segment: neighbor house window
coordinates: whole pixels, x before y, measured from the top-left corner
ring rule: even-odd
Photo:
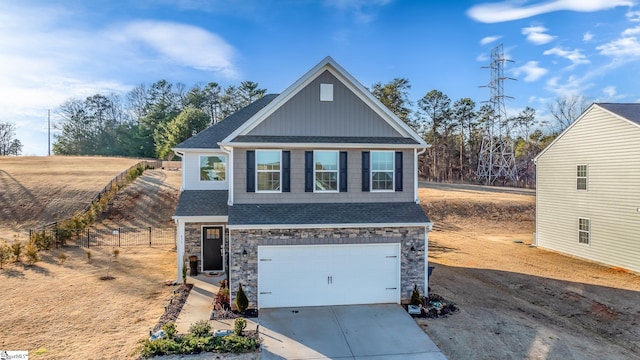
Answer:
[[[584,244],[590,244],[590,219],[586,218],[579,218],[579,243]]]
[[[281,168],[281,150],[256,150],[256,163],[257,191],[272,192],[280,192]]]
[[[338,192],[338,151],[314,151],[314,161],[315,183],[315,191],[318,192],[324,191],[333,192]]]
[[[577,165],[577,190],[587,190],[588,170],[588,166],[586,165]]]
[[[226,156],[200,156],[200,181],[225,181],[226,177]]]
[[[390,151],[371,151],[371,181],[372,191],[394,191],[394,152]]]

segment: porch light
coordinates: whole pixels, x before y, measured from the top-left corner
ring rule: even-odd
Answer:
[[[247,249],[243,249],[242,256],[244,258],[246,258],[248,254],[246,250]]]
[[[412,245],[410,249],[411,252],[415,252],[416,250],[415,246]]]

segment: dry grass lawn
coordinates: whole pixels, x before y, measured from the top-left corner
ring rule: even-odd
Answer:
[[[0,239],[12,240],[14,234],[21,233],[26,229],[66,218],[87,205],[95,195],[100,190],[114,177],[139,161],[138,159],[124,158],[51,156],[53,157],[0,157]]]

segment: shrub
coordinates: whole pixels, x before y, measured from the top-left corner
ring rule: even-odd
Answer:
[[[11,249],[6,243],[2,243],[1,245],[0,243],[0,269],[2,269],[3,264],[7,262],[11,257],[12,253]]]
[[[410,302],[411,306],[412,305],[418,306],[422,304],[421,296],[417,287],[417,284],[414,284],[414,290],[413,290]]]
[[[27,258],[27,264],[32,265],[39,261],[40,259],[37,246],[32,242],[29,242],[24,248],[24,254]]]
[[[112,250],[112,252],[115,259],[117,260],[119,256],[120,252],[120,250],[116,248]]]
[[[63,253],[59,253],[58,257],[57,258],[60,265],[64,264],[64,263],[67,259],[67,255]]]
[[[182,273],[183,281],[184,285],[187,285],[187,265],[186,260],[184,264],[183,263]]]
[[[15,241],[11,246],[11,251],[13,255],[14,259],[15,262],[19,262],[21,258],[23,248],[23,244],[19,241]]]
[[[239,287],[239,288],[236,295],[236,306],[239,312],[242,313],[246,310],[249,304],[248,299],[242,287],[242,285],[240,282]]]
[[[88,263],[91,263],[92,253],[90,250],[86,250],[86,254]]]
[[[244,318],[236,318],[234,322],[234,331],[235,335],[240,336],[244,335],[243,334],[244,329],[246,328],[247,322]]]
[[[216,295],[215,300],[215,304],[220,304],[221,308],[225,309],[229,309],[230,307],[230,293],[228,288],[226,287],[221,287]]]
[[[203,337],[210,336],[211,331],[212,329],[210,324],[208,320],[200,320],[196,322],[191,324],[189,328],[189,333],[197,337]]]
[[[50,250],[53,244],[53,236],[50,234],[48,234],[44,231],[40,232],[34,232],[31,237],[29,241],[33,242],[39,251],[44,250]]]
[[[254,351],[256,349],[261,345],[258,339],[251,337],[238,336],[233,334],[221,338],[216,346],[215,350],[219,352],[234,353],[241,353]]]
[[[172,339],[164,339],[152,340],[147,339],[142,342],[141,353],[141,357],[145,358],[149,358],[155,356],[162,355],[179,354],[181,349],[181,345]]]
[[[168,322],[162,326],[162,330],[164,330],[167,335],[167,336],[169,339],[173,339],[177,333],[177,329],[175,323],[171,322]]]

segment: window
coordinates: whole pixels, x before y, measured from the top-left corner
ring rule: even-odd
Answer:
[[[326,102],[328,101],[329,102],[333,101],[333,84],[320,84],[320,101]]]
[[[315,186],[314,191],[319,192],[323,191],[332,192],[338,192],[338,151],[314,151],[314,158]]]
[[[394,191],[394,152],[390,151],[371,151],[371,191]]]
[[[268,192],[280,192],[281,164],[281,150],[256,150],[256,163],[257,191]]]
[[[579,243],[584,244],[590,244],[590,219],[586,218],[579,218]]]
[[[226,156],[200,156],[200,181],[225,181],[226,177]]]
[[[588,166],[586,165],[577,165],[577,190],[587,190],[588,170]]]

